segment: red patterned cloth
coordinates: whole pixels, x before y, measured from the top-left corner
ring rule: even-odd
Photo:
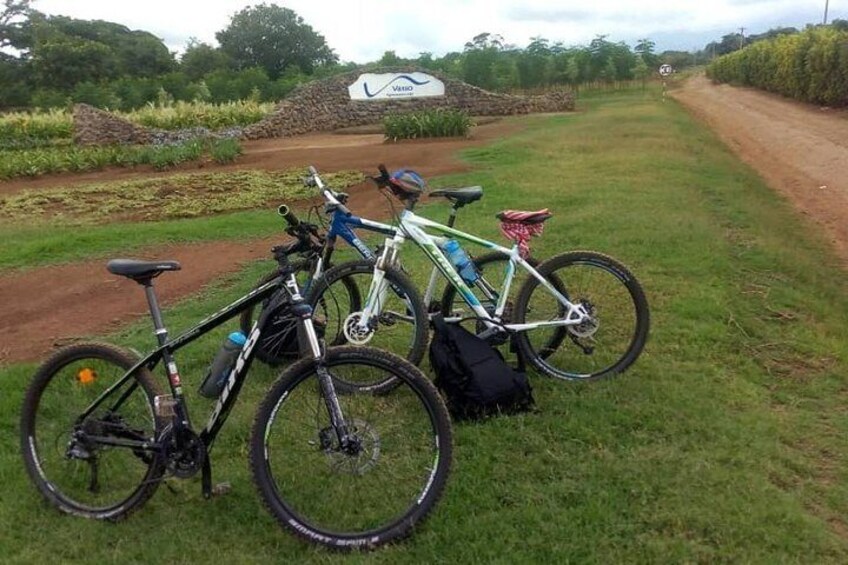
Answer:
[[[550,216],[548,209],[532,212],[507,210],[498,215],[501,220],[500,228],[505,237],[513,241],[518,245],[520,255],[526,259],[530,253],[530,239],[535,236],[539,236],[543,233],[544,225],[544,219]],[[541,221],[533,221],[534,217],[539,218],[539,216],[547,216]]]

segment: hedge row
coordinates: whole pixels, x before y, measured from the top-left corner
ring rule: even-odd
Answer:
[[[793,34],[755,43],[741,50],[718,58],[707,67],[707,76],[716,81],[756,87],[803,101],[832,106],[848,106],[848,32],[825,27],[820,27]]]

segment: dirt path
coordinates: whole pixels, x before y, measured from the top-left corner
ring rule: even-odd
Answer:
[[[0,363],[40,359],[54,346],[84,336],[105,334],[148,313],[142,290],[129,280],[109,274],[105,269],[105,259],[79,263],[29,269],[0,276],[0,332],[5,337],[0,352]],[[317,134],[288,139],[266,140],[249,143],[244,157],[236,164],[214,170],[260,169],[275,170],[315,163],[323,172],[351,169],[372,173],[380,162],[391,168],[409,165],[428,177],[468,169],[456,156],[457,150],[486,143],[521,129],[520,120],[507,119],[476,128],[472,139],[418,141],[411,143],[384,144],[382,135],[347,135]],[[138,258],[179,260],[183,268],[178,272],[165,274],[157,280],[157,293],[166,305],[191,294],[227,273],[235,272],[246,262],[269,256],[269,247],[285,238],[282,234],[272,239],[243,242],[224,242],[158,247],[130,254]],[[27,189],[49,190],[56,187],[84,183],[174,174],[119,169],[81,175],[59,175],[47,178],[0,183],[0,195]],[[369,182],[351,189],[350,207],[363,217],[386,218],[386,202]]]
[[[671,94],[694,114],[703,120],[747,163],[756,169],[770,185],[788,198],[801,212],[823,228],[840,257],[848,264],[848,120],[845,112],[818,108],[752,89],[713,84],[702,75],[689,80]]]
[[[62,345],[81,337],[106,334],[133,320],[148,316],[147,304],[141,288],[130,280],[109,273],[105,268],[105,258],[77,263],[36,268],[0,276],[0,331],[5,337],[0,353],[0,363],[40,359],[54,346]],[[176,260],[181,263],[182,271],[162,274],[156,281],[157,295],[165,306],[197,291],[205,285],[239,269],[247,262],[270,257],[270,248],[288,237],[282,232],[282,219],[280,236],[240,242],[229,241],[163,246],[127,254],[134,258]],[[365,217],[381,218],[386,216],[386,204],[371,185],[363,184],[350,188],[350,207]],[[303,202],[294,209],[306,209],[307,203]]]

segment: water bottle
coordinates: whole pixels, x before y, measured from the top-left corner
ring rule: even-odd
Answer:
[[[203,396],[209,398],[218,398],[225,385],[228,377],[247,339],[244,333],[238,331],[232,333],[227,337],[210,365],[210,369],[200,387],[199,393]]]
[[[472,284],[476,282],[479,277],[477,270],[471,259],[456,240],[450,239],[443,244],[442,248],[452,265],[456,268],[460,275],[467,284]]]

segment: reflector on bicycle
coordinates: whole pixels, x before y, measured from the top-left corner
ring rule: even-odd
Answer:
[[[77,382],[83,385],[88,385],[93,383],[97,378],[97,374],[93,369],[89,368],[83,368],[78,371],[76,377]]]

